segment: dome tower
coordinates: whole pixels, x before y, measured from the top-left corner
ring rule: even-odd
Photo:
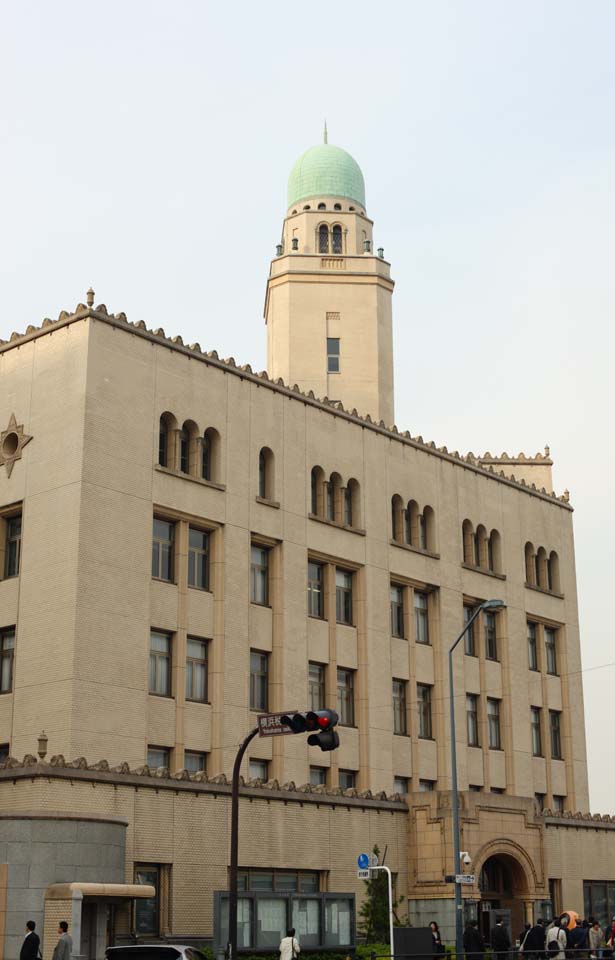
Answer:
[[[382,250],[373,251],[372,222],[366,214],[364,178],[357,162],[344,150],[327,142],[326,126],[323,143],[307,149],[294,164],[288,180],[287,211],[276,255],[271,264],[265,304],[265,317],[268,335],[268,373],[274,378],[282,377],[290,385],[297,383],[303,391],[313,390],[317,398],[326,396],[388,425],[394,423],[391,295],[393,290],[389,264],[384,259]]]

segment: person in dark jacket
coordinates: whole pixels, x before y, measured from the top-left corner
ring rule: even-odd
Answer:
[[[20,950],[20,956],[19,960],[37,960],[40,952],[40,939],[38,935],[35,931],[36,925],[35,921],[28,920],[26,924],[26,934]]]
[[[545,925],[543,920],[539,918],[534,926],[528,932],[523,945],[523,956],[531,960],[541,960],[544,955],[546,935]]]
[[[507,960],[507,956],[510,950],[511,944],[510,937],[501,917],[498,917],[492,934],[491,943],[492,949],[496,960]]]
[[[485,946],[476,921],[473,920],[468,922],[464,931],[463,938],[463,944],[466,960],[479,960],[485,950]]]

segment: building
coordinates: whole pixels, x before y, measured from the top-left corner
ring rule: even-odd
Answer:
[[[386,855],[413,924],[437,918],[450,939],[453,925],[452,851],[447,661],[449,645],[480,601],[502,598],[506,609],[481,614],[455,658],[455,695],[462,848],[470,853],[475,881],[464,887],[465,909],[488,929],[490,913],[509,911],[513,929],[548,910],[585,904],[603,919],[613,910],[610,861],[615,820],[589,814],[571,505],[552,491],[550,457],[461,456],[394,427],[390,266],[374,246],[360,169],[347,153],[324,142],[302,156],[290,176],[287,216],[268,282],[266,304],[269,373],[259,373],[94,305],[94,299],[0,343],[0,653],[2,660],[0,710],[0,944],[8,960],[16,958],[25,920],[32,916],[44,930],[44,959],[50,958],[58,918],[70,919],[79,956],[100,957],[106,941],[129,933],[211,939],[216,893],[227,888],[230,777],[235,751],[260,712],[337,706],[341,747],[329,755],[307,746],[304,737],[257,738],[250,747],[241,802],[241,942],[250,949],[272,947],[292,915],[305,945],[347,946],[354,921],[352,894],[361,895],[355,855],[377,843]]]

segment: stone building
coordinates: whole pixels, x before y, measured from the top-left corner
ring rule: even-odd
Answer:
[[[305,152],[290,175],[287,214],[267,285],[268,373],[261,373],[95,305],[93,299],[0,343],[0,744],[0,953],[13,960],[30,915],[44,928],[44,958],[50,957],[59,915],[71,921],[78,956],[100,957],[106,942],[128,934],[211,940],[223,917],[228,865],[230,775],[237,746],[260,713],[331,706],[340,712],[340,749],[324,754],[298,736],[254,739],[246,759],[241,804],[241,943],[249,949],[275,946],[281,928],[294,919],[305,946],[347,947],[352,941],[357,854],[377,844],[386,854],[412,923],[438,919],[450,939],[453,923],[451,789],[447,662],[450,645],[481,601],[500,598],[505,608],[481,613],[455,657],[454,688],[463,851],[469,852],[474,882],[464,885],[465,913],[479,916],[486,934],[495,911],[508,915],[513,928],[552,909],[585,905],[604,919],[615,907],[611,868],[615,822],[589,813],[571,504],[552,490],[550,451],[531,457],[460,456],[394,426],[390,266],[375,250],[361,171],[350,155],[326,142]]]

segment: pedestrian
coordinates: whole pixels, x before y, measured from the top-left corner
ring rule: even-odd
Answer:
[[[479,960],[485,949],[484,943],[477,924],[477,920],[472,920],[467,923],[463,936],[463,944],[466,960]]]
[[[291,928],[287,930],[287,935],[281,941],[279,946],[280,960],[294,960],[300,952],[300,946],[295,936],[295,928]]]
[[[536,923],[527,933],[520,950],[527,960],[543,960],[545,946],[546,932],[543,919],[539,918]]]
[[[65,921],[60,921],[58,931],[59,939],[54,949],[52,960],[71,960],[73,944],[72,938],[68,932],[68,923]]]
[[[593,918],[589,931],[589,939],[590,957],[594,960],[600,960],[602,953],[601,947],[604,936],[604,932],[600,926],[599,921]]]
[[[26,933],[21,947],[19,960],[36,960],[40,955],[40,937],[35,933],[36,923],[32,920],[28,920],[26,924]]]
[[[437,922],[435,920],[430,922],[430,928],[432,933],[433,943],[433,954],[440,954],[445,952],[445,948],[442,942],[441,936]]]
[[[509,934],[504,924],[501,916],[497,916],[496,923],[492,934],[491,943],[492,949],[496,960],[506,960],[511,947],[511,942]]]
[[[565,929],[561,926],[560,919],[556,918],[547,933],[547,954],[548,960],[566,960],[566,956],[567,938]]]

